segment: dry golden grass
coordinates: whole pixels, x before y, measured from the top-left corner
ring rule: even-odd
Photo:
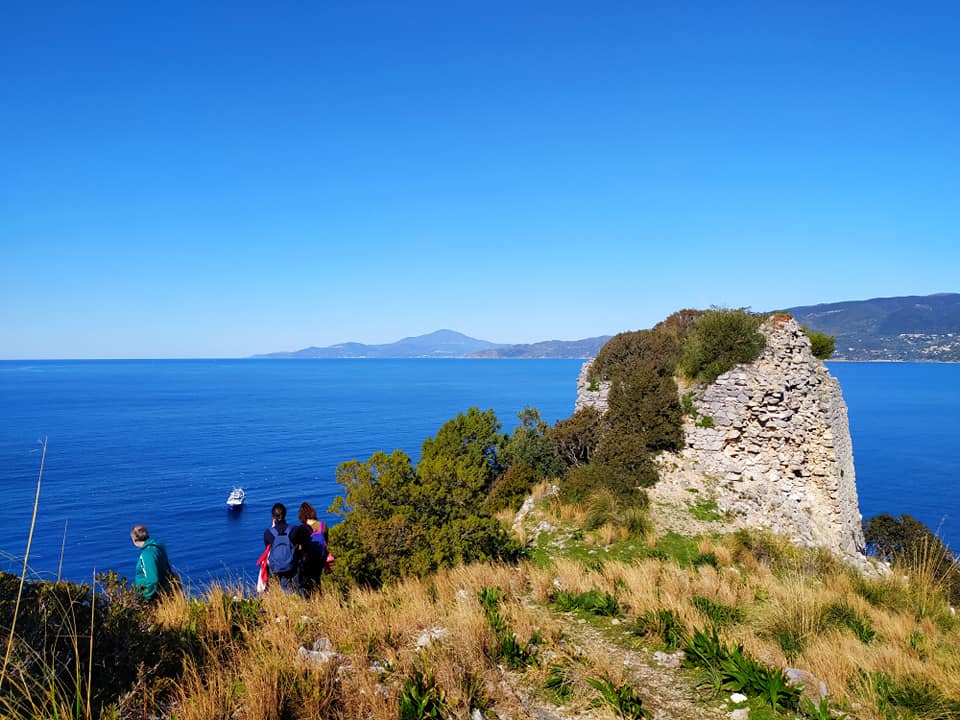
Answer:
[[[698,550],[702,553],[713,553],[717,559],[719,565],[723,567],[730,567],[733,563],[733,552],[728,543],[720,541],[710,537],[701,539],[698,543]]]
[[[264,623],[235,647],[219,673],[188,667],[177,702],[179,717],[298,718],[361,718],[394,720],[405,681],[418,671],[429,675],[443,692],[451,716],[464,718],[477,703],[488,703],[519,718],[526,717],[521,701],[511,692],[498,665],[498,640],[477,597],[482,588],[497,588],[504,598],[498,610],[520,641],[539,635],[554,659],[527,671],[527,683],[541,688],[556,665],[576,681],[574,695],[565,701],[572,707],[586,708],[592,695],[583,678],[607,676],[617,683],[625,681],[623,665],[602,647],[586,647],[576,656],[563,641],[562,625],[548,607],[551,596],[558,589],[577,594],[593,590],[615,594],[630,621],[648,611],[673,610],[688,630],[708,624],[690,600],[697,595],[743,611],[743,621],[720,629],[725,642],[744,645],[745,650],[769,665],[803,667],[825,682],[834,701],[857,709],[851,718],[880,720],[877,673],[896,679],[922,678],[950,697],[960,697],[960,630],[951,619],[929,559],[918,562],[907,577],[860,578],[830,559],[793,548],[780,539],[764,536],[755,552],[733,537],[700,540],[698,550],[716,557],[718,566],[683,567],[672,561],[651,558],[630,562],[584,562],[556,557],[547,567],[484,565],[452,568],[426,580],[409,580],[379,591],[354,591],[347,602],[331,593],[306,600],[273,592],[263,598]],[[235,591],[216,587],[206,593],[205,633],[229,633],[228,600]],[[848,628],[825,621],[826,609],[840,605],[876,632],[867,644]],[[181,628],[191,610],[186,600],[173,598],[158,609],[158,621]],[[310,649],[319,638],[327,638],[339,657],[319,667],[298,656],[300,646]],[[604,546],[625,539],[624,529],[609,521],[588,535]],[[550,503],[550,513],[568,523],[582,522],[587,512],[581,507]],[[785,633],[801,643],[788,658],[778,640]],[[425,647],[417,647],[417,640],[433,629],[437,637]],[[223,663],[224,647],[209,647],[209,654]]]
[[[582,504],[570,504],[555,502],[551,504],[551,514],[556,520],[582,527],[584,526],[587,512]]]
[[[502,688],[495,635],[478,599],[480,588],[495,587],[505,596],[499,610],[518,638],[559,637],[556,625],[543,610],[528,606],[532,577],[524,566],[479,565],[454,568],[425,581],[409,580],[378,592],[357,590],[346,603],[332,594],[305,599],[273,591],[262,598],[263,623],[235,643],[226,657],[222,647],[206,647],[208,665],[189,664],[176,701],[182,717],[317,718],[342,717],[380,719],[395,718],[398,698],[407,679],[418,671],[430,676],[444,694],[446,705],[456,717],[466,716],[477,703],[493,703],[515,711],[517,700]],[[169,599],[157,612],[167,625],[182,627],[190,609],[183,599]],[[335,654],[328,662],[318,664],[302,656],[300,648],[313,649],[315,641],[328,642]],[[223,604],[223,593],[218,590],[204,598],[211,610],[203,627],[214,634],[218,627],[219,613],[211,609]],[[219,663],[219,672],[210,673],[210,660]]]
[[[333,592],[306,599],[271,591],[252,604],[238,588],[211,586],[195,601],[176,594],[157,605],[154,619],[162,629],[193,635],[198,652],[185,662],[183,675],[170,700],[181,720],[228,717],[253,720],[286,718],[395,720],[403,688],[416,673],[424,673],[443,693],[449,717],[468,717],[473,707],[491,706],[520,720],[529,716],[507,678],[522,674],[505,675],[499,639],[478,597],[483,588],[495,588],[502,598],[497,610],[521,645],[539,636],[545,662],[524,672],[529,687],[541,688],[555,664],[577,679],[606,676],[616,683],[626,681],[624,666],[601,644],[576,651],[563,639],[564,618],[552,610],[548,601],[558,588],[577,595],[592,590],[614,595],[624,610],[624,622],[664,609],[675,612],[688,631],[709,625],[691,601],[696,595],[743,611],[742,620],[720,629],[724,642],[738,644],[767,665],[804,667],[826,683],[832,698],[849,709],[856,702],[858,720],[879,720],[877,673],[897,680],[922,678],[950,697],[960,699],[960,626],[945,604],[934,557],[919,557],[906,575],[865,580],[817,553],[801,551],[766,535],[752,544],[740,536],[700,540],[698,549],[717,558],[717,566],[686,567],[669,560],[650,558],[629,562],[605,561],[601,551],[590,564],[556,556],[548,566],[483,564],[455,567],[423,580],[409,579],[378,591],[356,590],[346,599]],[[840,606],[875,632],[865,643],[848,627],[826,620],[826,609]],[[549,511],[566,522],[584,521],[585,509],[549,500]],[[624,529],[610,521],[592,534],[604,546],[625,539]],[[592,693],[579,681],[569,705],[585,709]],[[321,664],[309,656],[316,643],[332,652]],[[781,638],[786,635],[799,641],[787,657]]]
[[[629,536],[629,532],[626,528],[611,522],[605,522],[593,535],[598,545],[605,546],[609,546],[616,542],[626,540]]]

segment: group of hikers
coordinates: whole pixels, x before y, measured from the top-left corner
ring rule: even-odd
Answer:
[[[286,521],[286,507],[281,503],[276,503],[272,508],[272,525],[264,531],[264,551],[257,563],[261,567],[257,585],[258,593],[266,589],[272,576],[284,591],[308,594],[320,591],[322,574],[331,570],[333,559],[327,548],[327,529],[325,524],[317,518],[316,510],[306,501],[300,507],[298,517],[300,524],[289,526]]]
[[[324,522],[318,519],[315,508],[308,502],[301,503],[298,514],[299,524],[288,524],[286,518],[287,508],[280,502],[273,505],[271,512],[272,522],[263,535],[265,549],[257,563],[260,568],[256,591],[263,592],[274,582],[284,591],[305,595],[320,592],[322,575],[331,570],[333,559],[327,548],[327,528]],[[139,523],[132,528],[130,534],[132,542],[139,550],[134,579],[135,590],[145,599],[151,600],[179,585],[179,579],[172,569],[164,546],[151,537],[146,526]]]

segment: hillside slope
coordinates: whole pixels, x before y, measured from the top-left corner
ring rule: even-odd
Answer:
[[[942,293],[933,295],[881,298],[796,307],[786,309],[802,326],[836,337],[837,341],[834,356],[836,360],[960,361],[960,293]]]

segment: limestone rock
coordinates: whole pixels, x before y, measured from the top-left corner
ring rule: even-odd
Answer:
[[[710,492],[718,506],[734,516],[737,527],[773,528],[803,544],[825,547],[864,568],[866,564],[847,411],[839,383],[811,352],[809,340],[793,319],[776,315],[760,327],[768,342],[759,359],[748,365],[740,365],[717,378],[713,384],[680,390],[693,393],[693,402],[700,414],[713,418],[714,428],[700,428],[687,416],[684,427],[686,447],[678,454],[663,453],[658,459],[661,469],[661,481],[651,491],[652,500],[661,492],[673,500],[684,495],[678,488],[687,488],[710,480]],[[603,413],[607,408],[607,392],[602,383],[592,391],[586,381],[590,363],[585,363],[578,379],[577,408],[591,406]]]
[[[807,670],[796,668],[786,668],[784,672],[790,685],[795,686],[802,686],[803,694],[815,702],[817,702],[826,697],[828,693],[826,684]]]

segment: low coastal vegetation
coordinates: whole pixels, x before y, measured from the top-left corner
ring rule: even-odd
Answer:
[[[667,717],[712,717],[728,705],[731,692],[742,692],[753,717],[960,718],[960,626],[944,595],[942,579],[909,558],[897,558],[895,573],[866,579],[823,551],[798,549],[776,536],[744,531],[717,537],[665,537],[611,518],[596,530],[583,530],[588,508],[562,502],[543,485],[535,489],[539,500],[523,526],[530,557],[516,563],[480,562],[441,569],[424,577],[407,577],[373,589],[358,588],[306,598],[275,593],[250,598],[239,588],[211,587],[195,598],[178,594],[148,607],[115,578],[99,578],[97,588],[31,582],[10,661],[5,667],[0,712],[3,717],[333,718],[532,717],[531,708],[546,707],[559,719],[592,709],[595,717],[643,717],[671,701],[681,701]],[[829,694],[812,698],[790,685],[787,667],[799,668],[824,683]],[[9,625],[15,577],[3,576],[2,624]],[[661,668],[653,659],[655,651],[669,655],[684,652],[680,668]]]
[[[723,516],[709,499],[694,498],[687,509],[651,505],[645,490],[657,481],[655,453],[682,448],[684,415],[700,421],[692,399],[681,397],[677,383],[706,382],[763,351],[760,318],[740,309],[678,312],[651,330],[619,334],[604,347],[593,366],[592,383],[609,383],[609,413],[586,409],[549,427],[533,408],[521,412],[516,430],[506,434],[494,413],[473,408],[450,420],[424,442],[418,463],[399,450],[341,464],[336,475],[344,490],[331,509],[343,518],[329,533],[337,563],[321,594],[305,597],[216,585],[145,604],[122,578],[101,574],[89,585],[31,582],[0,574],[0,634],[7,645],[0,676],[0,718],[356,718],[414,720],[424,718],[715,718],[734,711],[752,718],[960,718],[960,627],[952,606],[960,600],[957,561],[932,532],[908,516],[872,518],[865,527],[868,544],[894,571],[869,576],[848,567],[825,550],[796,547],[777,535],[756,531],[725,532]],[[669,531],[671,511],[690,515],[709,529],[698,535]]]

